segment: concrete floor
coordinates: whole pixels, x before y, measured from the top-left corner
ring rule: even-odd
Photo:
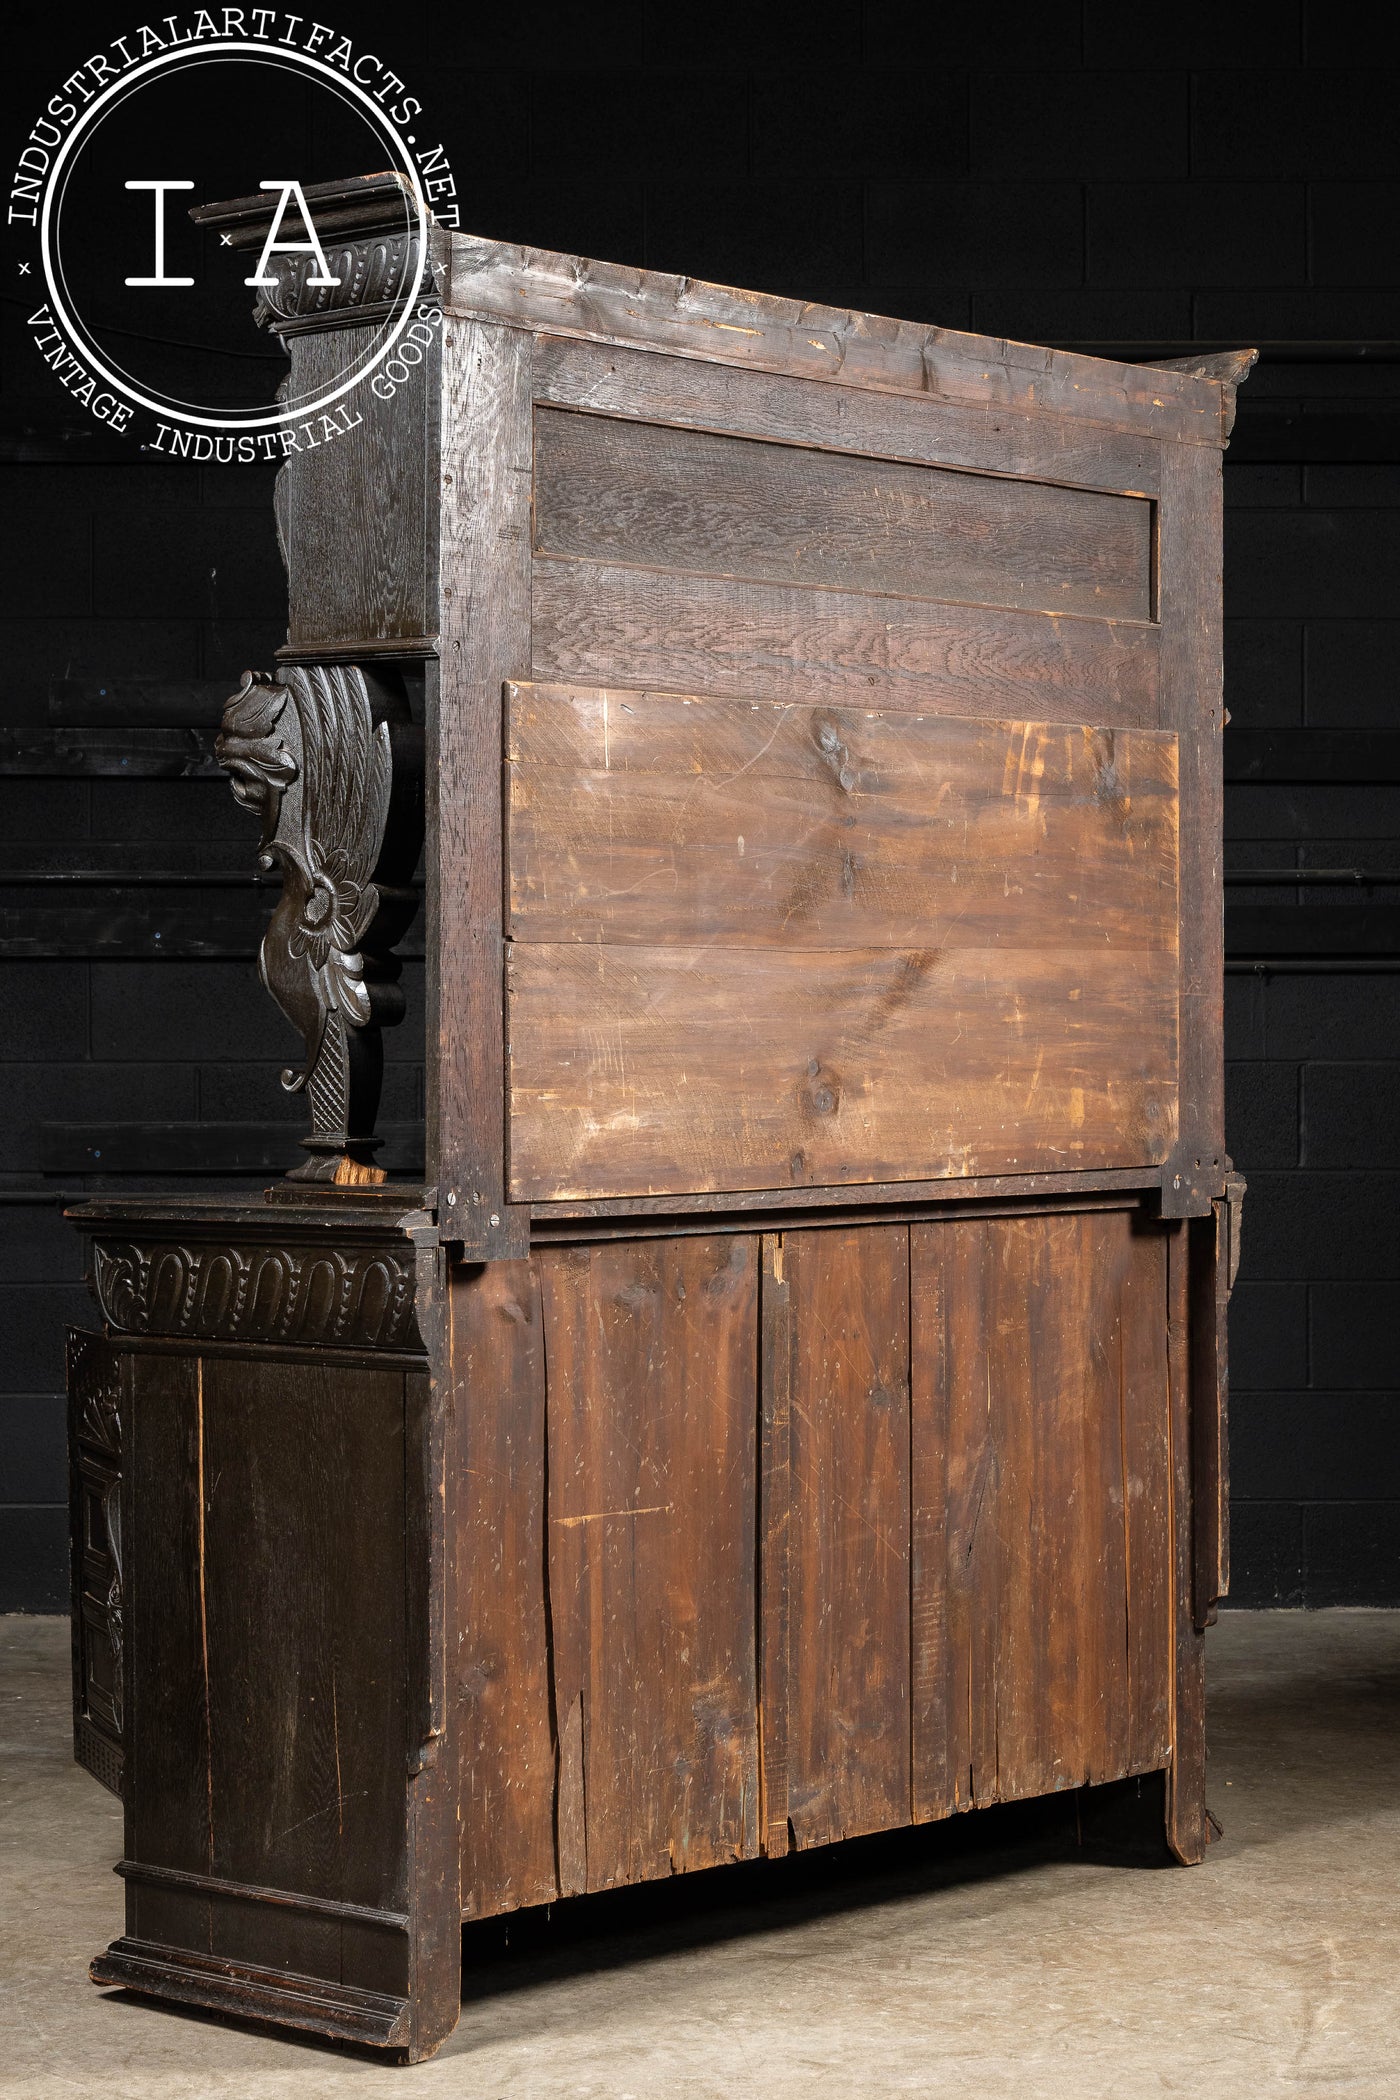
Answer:
[[[558,1906],[552,1928],[469,1939],[467,1998],[458,2032],[434,2062],[408,2070],[96,1991],[86,1980],[86,1962],[120,1927],[118,1807],[69,1761],[66,1627],[59,1620],[0,1619],[0,2093],[36,2100],[196,2100],[208,2095],[470,2095],[479,2100],[690,2100],[690,2096],[945,2094],[964,2100],[1133,2100],[1160,2093],[1210,2100],[1400,2095],[1400,1611],[1229,1616],[1210,1637],[1211,1801],[1227,1832],[1199,1870],[1093,1864],[1019,1810],[960,1820],[952,1831],[884,1841],[761,1873],[723,1891],[721,1875],[647,1897]]]

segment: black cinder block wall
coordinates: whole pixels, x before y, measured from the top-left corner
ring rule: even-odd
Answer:
[[[1235,1603],[1400,1603],[1400,710],[1400,126],[1400,16],[1341,0],[1181,5],[1147,14],[1106,0],[952,8],[926,0],[676,5],[367,8],[336,7],[334,25],[387,58],[426,104],[459,181],[463,225],[488,234],[999,334],[1143,358],[1261,342],[1226,468],[1229,1145],[1249,1180],[1244,1263],[1232,1317]],[[100,441],[40,364],[25,334],[25,288],[10,284],[0,305],[0,476],[4,477],[0,708],[0,1609],[62,1609],[66,1582],[61,1332],[88,1307],[60,1198],[93,1187],[256,1181],[283,1166],[301,1114],[276,1086],[291,1041],[252,973],[264,896],[214,879],[250,870],[252,837],[208,754],[222,699],[247,665],[267,666],[284,630],[283,590],[264,470],[181,466]],[[31,39],[4,92],[11,154],[49,92],[114,30],[104,13],[18,11]],[[412,1025],[394,1040],[385,1112],[394,1165],[412,1165],[422,1086]],[[256,116],[231,97],[230,130]]]

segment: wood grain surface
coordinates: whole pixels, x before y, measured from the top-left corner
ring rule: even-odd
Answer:
[[[792,1303],[790,1512],[787,1539],[789,1636],[786,1762],[788,1814],[797,1843],[806,1847],[910,1821],[909,1334],[909,1233],[899,1226],[784,1234],[783,1263]]]
[[[835,453],[636,421],[535,408],[534,546],[542,553],[751,580],[1144,621],[1151,616],[1151,505],[1141,499]]]
[[[436,540],[436,491],[429,495],[428,448],[439,388],[439,347],[436,335],[424,361],[390,402],[381,400],[367,387],[356,388],[347,414],[355,419],[331,441],[310,445],[306,433],[291,429],[301,448],[288,456],[281,470],[289,595],[289,642],[294,645],[387,641],[433,634],[437,628],[432,571]],[[371,325],[290,337],[293,399],[320,398],[372,348],[382,332]],[[319,422],[313,418],[311,436],[319,435]]]
[[[881,459],[939,464],[1125,494],[1155,496],[1159,477],[1159,441],[1030,410],[1002,409],[993,415],[934,396],[904,396],[833,383],[815,387],[802,378],[609,345],[546,336],[535,343],[536,400],[567,408],[808,445]]]
[[[209,1359],[202,1365],[203,1595],[210,1756],[208,1791],[214,1873],[227,1879],[406,1910],[403,1761],[406,1747],[404,1587],[404,1374],[392,1370],[355,1372]],[[312,1974],[338,1974],[342,1925],[329,1919],[230,1905],[217,1922],[212,1951]],[[403,1989],[407,1978],[380,1972],[345,1978],[370,1987]],[[288,1582],[288,1540],[297,1540],[297,1580]],[[385,1960],[403,1962],[397,1935],[383,1950]]]
[[[706,693],[715,698],[871,705],[970,716],[1100,723],[1117,727],[1158,727],[1158,629],[1147,624],[989,608],[940,606],[929,601],[674,573],[537,555],[531,573],[531,674],[535,679]]]
[[[460,322],[449,332],[442,403],[442,546],[440,690],[429,757],[435,820],[429,826],[430,1002],[426,1064],[430,1163],[439,1175],[439,1215],[443,1239],[459,1242],[470,1258],[508,1258],[528,1251],[528,1221],[507,1209],[503,1184],[501,981],[501,809],[498,777],[483,756],[500,751],[503,681],[523,675],[529,659],[530,340],[517,331]]]
[[[1219,448],[1223,441],[1220,384],[1185,374],[954,331],[807,301],[719,286],[694,279],[454,233],[451,240],[447,312],[626,346],[644,345],[701,359],[800,377],[957,402],[991,412],[1032,410],[1141,434]]]
[[[915,1718],[916,1798],[924,1814],[1102,1781],[1164,1764],[1169,1756],[1170,1597],[1162,1578],[1169,1538],[1164,1237],[1138,1228],[1132,1211],[917,1226],[910,1235],[920,1389],[914,1453],[916,1512],[946,1510],[945,1563],[929,1552],[916,1565],[923,1585],[946,1583],[946,1603],[915,1593],[914,1615],[943,1625],[943,1672],[929,1671]],[[941,1339],[945,1368],[931,1369]]]
[[[756,1855],[759,1849],[756,1648],[757,1367],[758,1237],[729,1236],[557,1250],[538,1256],[548,1371],[548,1574],[558,1766],[556,1817],[560,1893],[602,1888]]]
[[[335,1995],[369,1993],[407,2010],[402,2040],[429,2048],[455,2014],[459,1978],[457,1862],[418,1824],[434,1814],[415,1781],[416,1711],[430,1662],[413,1607],[416,1487],[405,1443],[409,1389],[427,1382],[399,1366],[279,1360],[273,1350],[169,1344],[132,1354],[134,1404],[129,1456],[129,1703],[128,1934],[135,1943],[161,1946],[177,1965],[206,1960],[225,1973],[324,1979]],[[454,1929],[439,1962],[436,1942],[443,1915]],[[265,2004],[250,1984],[246,2009]]]
[[[665,696],[513,688],[508,739],[510,1190],[520,1201],[1154,1164],[1169,1152],[1175,1133],[1175,754],[1171,737],[842,710],[735,705]]]
[[[761,1240],[759,1398],[759,1525],[758,1548],[759,1616],[759,1733],[761,1793],[760,1828],[764,1853],[781,1858],[789,1849],[788,1713],[792,1656],[790,1642],[791,1568],[793,1329],[791,1288],[785,1272],[784,1234],[768,1233]]]
[[[552,1733],[545,1546],[546,1447],[545,1340],[538,1274],[524,1261],[455,1266],[451,1278],[451,1356],[461,1473],[456,1539],[460,1637],[453,1670],[458,1689],[457,1728],[461,1765],[462,1910],[465,1917],[485,1916],[553,1899],[558,1893],[553,1826],[555,1748]]]
[[[1174,1854],[1184,1865],[1201,1862],[1210,1836],[1205,1795],[1206,1776],[1204,1631],[1194,1620],[1194,1575],[1197,1485],[1193,1467],[1192,1415],[1199,1398],[1192,1381],[1199,1362],[1192,1335],[1191,1240],[1204,1229],[1193,1221],[1180,1224],[1168,1236],[1167,1293],[1171,1479],[1170,1572],[1173,1647],[1171,1754],[1167,1804],[1167,1839]]]
[[[1167,1215],[1208,1215],[1213,1200],[1222,1193],[1225,1175],[1223,1025],[1224,931],[1222,900],[1223,832],[1223,622],[1219,555],[1223,530],[1222,470],[1218,454],[1170,447],[1164,456],[1160,530],[1160,565],[1162,604],[1161,721],[1178,733],[1182,808],[1181,905],[1181,1042],[1183,1113],[1177,1150],[1163,1178],[1163,1206]]]

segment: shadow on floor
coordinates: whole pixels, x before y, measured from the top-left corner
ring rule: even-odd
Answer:
[[[1163,1835],[1165,1804],[1163,1774],[991,1808],[939,1822],[791,1854],[784,1860],[747,1862],[563,1901],[463,1927],[463,2003],[467,2004],[569,1977],[626,1966],[746,1935],[763,1934],[933,1891],[994,1881],[1055,1860],[1140,1868],[1172,1865]]]

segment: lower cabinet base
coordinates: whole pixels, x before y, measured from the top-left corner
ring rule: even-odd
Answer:
[[[91,1981],[106,1987],[120,1987],[145,1996],[385,2049],[407,2051],[412,2022],[410,2000],[358,1989],[346,1985],[123,1936],[91,1963]]]
[[[1205,1853],[1203,1607],[1195,1525],[1203,1461],[1192,1384],[1219,1360],[1195,1330],[1222,1308],[1194,1222],[1161,1220],[1134,1196],[1105,1195],[755,1231],[684,1229],[548,1243],[524,1260],[450,1266],[429,1221],[346,1205],[315,1218],[264,1206],[107,1218],[95,1263],[108,1331],[75,1340],[70,1359],[84,1471],[75,1483],[78,1754],[122,1785],[127,1930],[91,1967],[95,1982],[421,2060],[452,2032],[460,2002],[461,1926],[579,1896],[937,1823],[995,1804],[1061,1798],[1081,1844],[1192,1863]]]

